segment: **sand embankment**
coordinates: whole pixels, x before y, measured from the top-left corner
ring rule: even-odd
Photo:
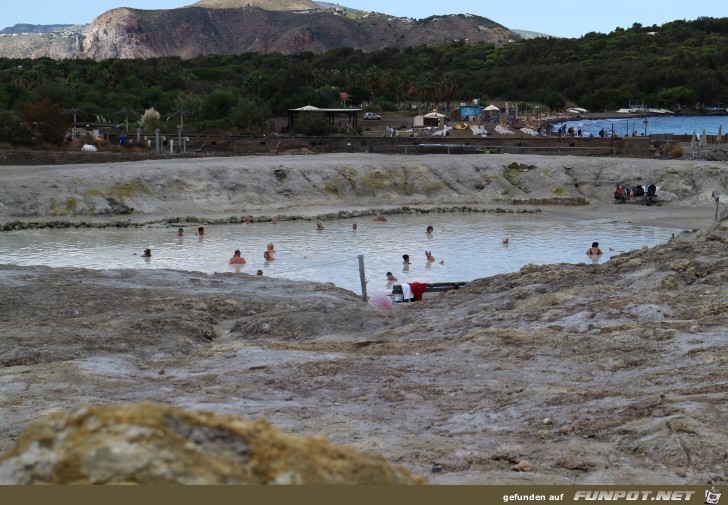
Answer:
[[[308,216],[354,210],[408,206],[537,206],[543,209],[574,210],[586,217],[640,221],[696,227],[705,222],[698,216],[710,216],[713,189],[726,194],[725,163],[681,160],[663,161],[617,158],[592,158],[501,155],[423,156],[394,156],[363,154],[337,154],[317,156],[238,157],[166,160],[88,165],[0,167],[0,223],[64,221],[73,222],[183,220],[190,216],[211,220],[255,216]],[[659,208],[613,205],[612,191],[617,183],[638,184],[650,182],[660,185],[666,205]]]

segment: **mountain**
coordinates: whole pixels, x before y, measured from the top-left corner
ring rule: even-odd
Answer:
[[[200,0],[191,6],[197,7],[210,8],[230,8],[253,7],[258,7],[267,10],[285,10],[289,11],[310,10],[319,8],[315,2],[308,0]]]
[[[542,37],[553,38],[553,36],[546,34],[538,32],[517,29],[511,30],[520,35],[524,39],[532,39]]]
[[[78,31],[73,30],[47,33],[0,36],[0,57],[19,58],[36,57],[109,59],[114,58],[130,59],[174,56],[188,58],[212,54],[235,54],[247,52],[292,54],[303,52],[319,53],[339,47],[351,47],[367,51],[425,45],[436,45],[460,41],[501,45],[520,38],[518,34],[486,18],[468,14],[429,17],[421,20],[395,17],[379,13],[350,13],[328,7],[324,9],[310,1],[257,0],[202,0],[191,6],[167,10],[148,10],[117,8],[106,12]]]
[[[1,30],[0,31],[0,35],[5,34],[43,33],[58,32],[73,29],[76,25],[65,25],[61,24],[47,25],[17,24],[12,27],[7,27]]]
[[[55,59],[76,58],[82,51],[82,44],[88,25],[36,25],[18,24],[13,27],[4,29],[0,34],[0,57],[20,59],[25,58],[34,58],[49,57]]]

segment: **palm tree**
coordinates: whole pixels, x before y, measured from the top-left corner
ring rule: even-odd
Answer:
[[[373,102],[375,98],[383,88],[384,82],[384,77],[382,71],[377,67],[370,67],[366,73],[366,84],[371,94],[371,99]]]
[[[140,117],[141,115],[133,109],[126,107],[115,113],[115,115],[120,116],[124,115],[125,119],[125,131],[127,134],[129,130],[128,127],[128,119],[129,115],[134,115],[132,116]]]
[[[182,108],[177,110],[171,114],[167,117],[166,121],[169,121],[170,118],[179,115],[180,117],[180,124],[181,130],[184,126],[184,116],[187,115],[187,116],[191,115],[191,111]]]
[[[450,73],[445,73],[442,77],[440,83],[441,87],[446,99],[445,113],[447,114],[452,96],[457,88],[457,83],[454,74]]]

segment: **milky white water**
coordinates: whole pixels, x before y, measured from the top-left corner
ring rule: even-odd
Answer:
[[[261,268],[266,276],[331,283],[360,293],[357,255],[364,255],[369,294],[387,288],[385,273],[390,270],[400,281],[465,281],[518,270],[526,264],[575,263],[605,262],[621,252],[666,242],[676,230],[651,227],[636,227],[626,223],[598,223],[557,219],[535,214],[447,213],[414,215],[392,215],[383,224],[370,217],[323,222],[325,230],[317,231],[313,221],[298,221],[206,226],[206,235],[201,238],[195,236],[197,226],[185,227],[185,236],[177,238],[177,227],[48,229],[0,232],[0,263],[100,269],[134,268],[139,269],[165,268],[209,273],[222,272],[255,274]],[[232,267],[228,262],[235,249],[240,249],[248,264]],[[266,262],[262,257],[267,243],[273,243],[277,252],[275,261]],[[597,240],[605,254],[593,259],[584,253]],[[405,252],[411,256],[409,271],[403,271],[402,256]],[[430,264],[426,261],[425,250],[431,250],[436,261]],[[152,248],[152,259],[141,258],[144,248]],[[434,225],[434,233],[429,237],[425,232],[427,225]],[[501,243],[504,236],[509,236],[509,246]],[[352,223],[357,223],[357,230],[352,230]]]

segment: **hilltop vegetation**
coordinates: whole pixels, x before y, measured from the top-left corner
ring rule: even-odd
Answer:
[[[65,128],[75,110],[79,121],[104,120],[135,125],[136,115],[153,106],[167,121],[161,128],[173,131],[182,113],[186,131],[218,131],[261,132],[270,115],[284,115],[288,109],[308,104],[321,107],[340,107],[339,91],[352,95],[346,105],[366,104],[370,109],[386,111],[418,104],[428,107],[477,98],[487,101],[500,99],[540,107],[540,111],[559,110],[573,103],[590,110],[621,109],[632,99],[642,99],[651,106],[692,110],[723,103],[728,95],[728,18],[703,18],[693,21],[676,21],[660,26],[644,27],[638,24],[606,34],[590,33],[578,39],[535,38],[504,45],[455,43],[368,52],[343,47],[320,54],[306,53],[291,55],[246,53],[238,55],[132,60],[22,60],[0,59],[0,142],[27,144],[62,141]]]

